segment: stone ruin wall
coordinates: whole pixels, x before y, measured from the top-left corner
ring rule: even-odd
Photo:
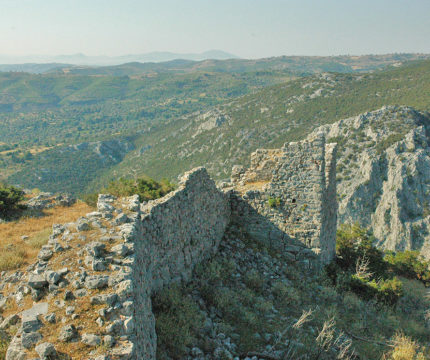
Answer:
[[[177,190],[160,199],[143,204],[139,203],[137,196],[118,200],[106,195],[99,195],[98,211],[78,220],[76,224],[66,224],[61,231],[71,226],[78,230],[72,236],[79,237],[83,223],[102,218],[109,222],[117,245],[110,247],[105,258],[90,257],[83,286],[100,291],[100,298],[117,301],[109,320],[115,327],[114,336],[118,343],[105,354],[114,359],[155,359],[157,341],[151,299],[154,292],[171,283],[189,279],[195,266],[215,253],[229,223],[239,224],[252,236],[281,251],[311,257],[318,253],[324,263],[334,256],[336,217],[335,158],[336,149],[334,145],[326,145],[323,135],[311,140],[287,144],[279,150],[258,150],[252,156],[252,166],[247,170],[235,167],[231,183],[222,190],[218,189],[204,168],[197,168],[185,174]],[[14,338],[7,360],[16,358],[15,354],[26,354],[19,335]],[[101,262],[107,264],[109,258],[116,261],[109,273],[100,275],[95,265]],[[90,249],[103,248],[107,238],[102,230],[99,240],[88,245]],[[278,207],[267,207],[268,197],[281,199]],[[51,235],[53,244],[61,233]],[[108,287],[97,287],[107,283]]]
[[[336,144],[325,144],[325,138],[323,134],[319,134],[312,138],[299,142],[286,143],[280,150],[264,150],[260,149],[253,153],[250,168],[246,170],[241,167],[235,167],[232,174],[232,182],[239,191],[231,193],[233,215],[239,223],[245,227],[250,235],[272,247],[282,251],[293,246],[304,246],[311,249],[315,254],[319,254],[319,259],[323,262],[330,261],[334,255],[337,207],[336,192]],[[273,204],[269,206],[270,197]]]
[[[156,345],[155,322],[152,312],[150,295],[169,283],[189,280],[194,266],[215,253],[230,220],[230,208],[227,197],[217,189],[214,182],[209,176],[204,168],[199,168],[185,174],[177,190],[143,208],[140,218],[135,225],[136,230],[133,234],[136,252],[134,268],[134,292],[136,335],[136,354],[140,354],[146,359],[155,359]]]

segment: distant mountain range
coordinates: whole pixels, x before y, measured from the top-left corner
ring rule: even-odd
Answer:
[[[0,56],[0,72],[24,72],[38,74],[88,75],[127,76],[161,73],[223,72],[242,74],[247,72],[270,71],[288,72],[300,76],[323,72],[339,72],[343,73],[368,72],[380,70],[388,66],[398,66],[407,61],[430,59],[430,54],[415,54],[409,53],[399,54],[349,56],[284,56],[256,59],[242,59],[221,51],[214,50],[199,54],[154,53],[141,55],[132,55],[113,58],[99,57],[86,57],[85,55],[61,56],[47,58],[38,57],[39,62],[6,64],[5,61],[20,60],[15,58]],[[101,62],[117,61],[120,65],[105,65]],[[88,61],[99,61],[98,65],[82,64]],[[157,61],[171,57],[176,59],[165,61]],[[199,58],[207,58],[203,60],[194,60]]]
[[[220,50],[211,50],[201,53],[184,53],[162,52],[153,52],[142,54],[134,54],[110,57],[111,56],[89,56],[80,53],[69,55],[57,55],[53,56],[43,55],[14,56],[4,55],[0,55],[0,64],[5,64],[9,65],[12,72],[14,68],[19,69],[23,65],[30,65],[43,64],[51,68],[59,64],[83,65],[92,66],[109,66],[122,64],[132,62],[139,62],[143,63],[150,62],[163,62],[178,59],[190,60],[197,61],[209,59],[214,59],[221,60],[237,58],[237,56]]]

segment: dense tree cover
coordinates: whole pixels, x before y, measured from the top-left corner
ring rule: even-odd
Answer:
[[[21,190],[13,186],[0,183],[0,218],[8,218],[13,216],[17,214],[21,210],[25,208],[21,203],[24,199],[24,192]]]

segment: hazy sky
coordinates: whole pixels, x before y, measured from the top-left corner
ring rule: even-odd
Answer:
[[[320,55],[410,52],[430,52],[430,0],[0,0],[0,54],[15,55],[39,54],[48,55],[83,53],[90,55],[118,55],[144,53],[153,51],[200,52],[211,49],[221,49],[243,57],[262,57],[280,55]]]

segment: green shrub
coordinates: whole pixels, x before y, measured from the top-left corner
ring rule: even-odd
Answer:
[[[166,350],[169,356],[176,359],[184,357],[187,353],[187,347],[196,341],[194,334],[200,331],[203,324],[203,319],[198,306],[194,301],[183,292],[179,285],[173,285],[162,290],[154,297],[152,302],[153,306],[153,310],[156,316],[156,328],[158,343],[158,347]]]
[[[351,291],[366,300],[374,300],[380,303],[392,306],[396,304],[398,300],[403,294],[402,283],[397,277],[389,278],[393,271],[393,265],[386,259],[391,259],[391,263],[395,263],[393,254],[384,256],[384,253],[373,245],[373,236],[365,229],[356,224],[352,225],[341,225],[337,233],[336,246],[336,259],[325,267],[325,272],[326,276],[336,287],[337,291],[342,292]],[[411,277],[415,272],[411,268],[414,258],[409,257],[408,267],[395,273],[402,275],[408,272]],[[401,262],[405,267],[405,261]],[[404,259],[404,255],[399,258]]]
[[[165,178],[158,182],[148,177],[141,177],[143,178],[131,179],[120,178],[118,181],[111,181],[108,186],[100,191],[100,193],[108,193],[118,197],[123,197],[138,194],[140,201],[144,201],[153,200],[162,197],[171,191],[175,189],[175,185]],[[82,200],[90,206],[94,207],[96,206],[99,192],[86,194],[81,196]]]
[[[167,179],[163,179],[159,182],[147,177],[143,177],[141,178],[133,179],[129,179],[121,178],[117,181],[112,181],[104,191],[118,197],[129,196],[136,194],[139,195],[140,201],[146,201],[156,199],[161,197],[165,195],[175,189],[175,185],[171,183]]]
[[[88,194],[85,194],[81,196],[82,201],[83,201],[88,205],[92,207],[96,207],[98,199],[98,193],[92,193]]]
[[[385,256],[385,260],[390,266],[391,270],[397,274],[397,275],[406,277],[412,279],[417,279],[421,281],[425,284],[428,284],[430,281],[430,262],[424,260],[418,251],[404,251],[395,253],[393,252],[388,252]]]
[[[396,304],[398,300],[403,294],[403,287],[401,282],[396,276],[392,279],[376,281],[375,279],[369,281],[360,277],[356,275],[352,275],[350,281],[350,287],[352,291],[361,297],[366,300],[371,300],[375,299],[377,302],[392,306]]]
[[[259,274],[256,270],[252,270],[248,272],[247,272],[245,276],[245,283],[247,287],[253,290],[258,293],[262,292],[264,284],[264,280],[260,273]]]
[[[269,197],[267,201],[268,206],[271,208],[276,208],[280,206],[281,204],[281,199],[276,197]]]
[[[386,277],[387,264],[384,260],[384,255],[382,251],[373,246],[374,239],[371,233],[366,229],[361,227],[357,224],[348,225],[344,224],[339,227],[337,232],[336,243],[336,263],[345,271],[355,272],[357,262],[361,259],[367,259],[369,262],[369,271],[378,277]]]
[[[24,192],[16,187],[3,184],[0,183],[0,218],[8,218],[15,215],[25,208],[21,203],[24,199]]]

